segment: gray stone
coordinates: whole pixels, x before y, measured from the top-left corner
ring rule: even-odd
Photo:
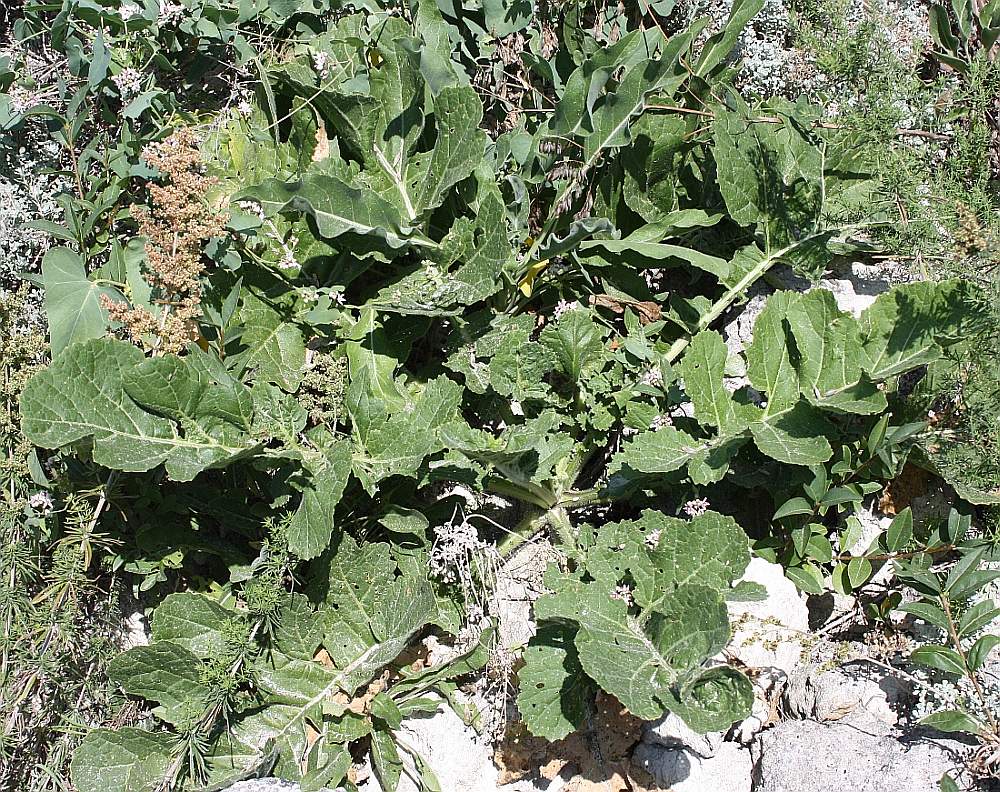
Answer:
[[[691,729],[683,720],[673,713],[669,713],[659,720],[646,725],[643,736],[643,742],[670,748],[684,748],[702,758],[708,758],[714,756],[718,749],[722,745],[724,736],[721,732],[701,734]]]
[[[869,732],[881,734],[888,733],[899,721],[898,713],[910,697],[911,690],[908,684],[875,666],[859,662],[824,671],[806,666],[796,670],[791,676],[782,696],[782,710],[786,715],[796,718],[815,718],[821,721],[841,721]]]
[[[833,790],[856,792],[938,792],[940,776],[956,768],[966,747],[957,741],[919,737],[905,740],[886,735],[873,735],[844,722],[786,721],[760,734],[751,748],[755,761],[753,792],[829,792]]]
[[[442,790],[450,792],[496,792],[499,773],[492,761],[492,746],[478,737],[474,730],[466,726],[449,705],[443,703],[434,715],[406,718],[395,735],[403,762],[414,772],[412,753],[417,753],[437,777]],[[418,785],[414,783],[410,773],[404,773],[396,792],[418,792]],[[361,792],[383,792],[373,774],[364,784],[359,785]],[[418,778],[419,773],[411,772]]]
[[[300,792],[300,788],[299,784],[274,778],[264,778],[260,779],[247,780],[239,782],[227,788],[224,792]]]
[[[751,792],[752,759],[750,753],[733,742],[722,743],[713,757],[704,758],[682,748],[668,748],[643,742],[633,752],[633,764],[640,767],[656,779],[657,783],[675,792]]]

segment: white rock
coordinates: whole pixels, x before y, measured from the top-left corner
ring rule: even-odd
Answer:
[[[765,696],[760,694],[760,689],[755,686],[751,712],[748,717],[734,725],[731,731],[734,738],[742,745],[749,745],[753,739],[764,727],[770,719],[771,707]]]
[[[643,742],[664,747],[675,748],[685,748],[699,757],[706,758],[713,757],[723,742],[724,734],[720,732],[701,734],[693,730],[679,717],[673,713],[669,713],[659,720],[646,725],[643,736]]]
[[[149,645],[151,634],[149,624],[147,619],[141,610],[137,610],[125,618],[123,624],[125,632],[122,638],[122,649],[125,650],[135,647]]]
[[[654,777],[658,783],[674,792],[750,792],[753,766],[750,752],[733,743],[722,744],[712,758],[703,758],[682,748],[667,748],[642,742],[633,752],[633,762]]]
[[[791,677],[782,697],[782,709],[786,714],[799,718],[815,718],[821,721],[842,721],[875,733],[888,733],[898,722],[897,711],[909,696],[910,688],[906,683],[874,666],[858,663],[823,671],[807,667],[800,668]]]
[[[754,602],[728,602],[727,607],[735,631],[727,650],[748,666],[757,669],[776,668],[788,675],[800,662],[803,646],[802,641],[809,631],[808,612],[805,599],[784,575],[781,566],[758,558],[752,558],[743,579],[761,584],[767,591],[766,599]]]
[[[955,741],[926,739],[902,741],[890,736],[868,734],[864,729],[842,722],[786,721],[760,734],[753,747],[755,766],[753,792],[829,792],[834,789],[855,792],[939,792],[938,782],[943,773],[954,770],[965,748]]]
[[[749,346],[752,340],[753,325],[766,304],[768,294],[759,291],[753,295],[741,309],[738,316],[723,328],[723,333],[726,343],[731,355],[740,353]]]
[[[857,317],[876,300],[877,293],[857,293],[854,281],[846,279],[823,279],[820,283],[821,287],[831,291],[839,309],[845,313],[849,313]]]

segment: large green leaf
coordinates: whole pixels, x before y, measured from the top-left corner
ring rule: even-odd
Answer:
[[[713,331],[702,331],[693,338],[678,368],[695,409],[695,417],[701,422],[717,428],[722,432],[738,431],[743,423],[738,416],[735,403],[724,385],[724,379],[728,350],[725,342],[719,334]]]
[[[524,664],[518,673],[519,692],[517,698],[518,710],[531,733],[554,741],[565,737],[583,724],[595,693],[594,686],[583,671],[574,641],[576,630],[565,625],[550,624],[540,628],[524,652]]]
[[[320,554],[328,546],[334,527],[334,511],[344,491],[351,471],[352,457],[350,444],[346,441],[336,441],[322,453],[310,455],[303,467],[302,500],[289,525],[287,534],[289,549],[301,559],[308,560]]]
[[[197,656],[179,644],[168,641],[157,641],[149,645],[135,647],[117,656],[110,665],[108,671],[109,677],[123,687],[128,693],[154,701],[161,705],[155,710],[158,717],[181,728],[189,728],[201,716],[209,699],[210,689],[201,680],[202,664]]]
[[[301,212],[313,217],[321,237],[332,239],[348,233],[373,237],[392,248],[401,248],[410,244],[432,246],[430,241],[411,234],[409,229],[404,227],[398,210],[376,192],[366,188],[360,189],[345,183],[341,178],[313,170],[297,182],[287,183],[272,179],[237,193],[234,200],[255,200],[268,215],[290,212]]]
[[[826,436],[833,434],[833,429],[820,411],[803,402],[799,402],[789,410],[770,416],[767,420],[751,423],[750,429],[757,447],[764,453],[774,459],[789,464],[809,466],[828,461],[834,452]]]
[[[569,621],[580,625],[575,642],[582,667],[603,689],[613,694],[636,716],[650,720],[659,717],[670,707],[674,688],[690,676],[697,676],[701,664],[724,647],[730,635],[725,605],[719,592],[704,586],[686,585],[663,597],[644,624],[629,614],[625,602],[610,597],[601,587],[585,584],[574,578],[553,579],[550,575],[548,582],[556,587],[554,593],[538,600],[535,611],[538,618]]]
[[[221,654],[225,647],[224,632],[228,621],[238,615],[206,596],[193,593],[175,593],[167,596],[155,609],[152,621],[152,636],[155,642],[171,642],[202,658],[206,658]]]
[[[289,391],[296,390],[303,376],[306,356],[304,337],[298,323],[281,308],[251,293],[245,293],[239,315],[244,328],[240,341],[247,349],[238,357],[242,364],[248,368],[256,371],[259,378],[276,384]]]
[[[166,732],[154,733],[133,728],[116,729],[95,729],[89,732],[72,756],[71,777],[77,792],[154,792],[161,789],[173,759],[173,737]]]
[[[976,290],[969,281],[951,280],[938,283],[927,281],[901,285],[880,296],[865,310],[860,319],[862,344],[869,361],[866,367],[871,378],[877,381],[903,373],[940,357],[942,349],[971,334],[983,322],[983,314],[977,302]]]
[[[430,154],[418,157],[412,178],[418,211],[422,213],[439,206],[450,188],[471,174],[482,160],[487,140],[486,134],[479,128],[483,112],[482,105],[474,89],[466,86],[450,86],[441,90],[434,100],[436,139]]]
[[[32,378],[21,395],[22,428],[31,441],[42,448],[60,448],[82,439],[92,438],[94,461],[112,469],[139,472],[149,470],[164,462],[169,474],[177,480],[189,480],[205,468],[222,463],[250,450],[254,445],[247,436],[233,433],[223,421],[185,422],[183,436],[173,421],[144,410],[126,392],[125,381],[142,371],[145,359],[141,351],[126,343],[110,339],[96,339],[71,346],[49,367]],[[149,389],[151,400],[161,405],[168,392],[158,387]],[[133,392],[143,396],[147,392],[142,380],[132,380]],[[189,387],[185,385],[182,393],[189,394]]]
[[[589,311],[581,309],[574,309],[566,312],[552,325],[545,328],[539,338],[539,343],[551,351],[557,362],[559,370],[574,383],[589,373],[593,373],[603,360],[604,350],[602,332],[593,320]]]
[[[328,618],[324,646],[338,669],[349,669],[339,682],[350,692],[369,680],[377,669],[394,658],[401,651],[410,635],[434,618],[436,607],[433,593],[425,580],[400,574],[390,554],[390,546],[383,543],[358,543],[348,535],[342,533],[324,558],[324,568],[329,570],[313,582],[312,594],[324,601]]]

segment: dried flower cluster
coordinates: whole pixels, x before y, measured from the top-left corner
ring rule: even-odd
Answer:
[[[223,234],[229,214],[206,206],[203,199],[215,184],[216,180],[203,174],[195,133],[187,128],[176,131],[162,142],[147,147],[143,155],[147,163],[162,173],[166,183],[150,185],[151,207],[133,207],[133,215],[139,223],[139,234],[145,238],[149,282],[157,290],[156,301],[162,309],[158,317],[145,307],[128,305],[105,299],[104,304],[113,320],[119,321],[135,342],[142,343],[149,336],[155,337],[151,347],[161,352],[179,353],[187,343],[199,337],[195,320],[200,314],[201,284],[200,279],[204,269],[202,250],[205,240]]]

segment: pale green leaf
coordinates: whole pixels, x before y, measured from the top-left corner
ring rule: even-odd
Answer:
[[[345,441],[337,441],[322,453],[308,458],[303,468],[303,481],[297,483],[302,492],[302,499],[289,525],[287,534],[289,549],[301,559],[308,560],[320,554],[328,546],[334,527],[334,511],[342,495],[350,475],[352,461],[351,446]]]
[[[114,290],[102,287],[87,278],[82,258],[68,247],[57,247],[47,251],[42,262],[42,276],[45,292],[45,311],[48,322],[50,347],[53,356],[57,356],[71,344],[103,336],[108,322],[108,316],[100,301],[102,295],[123,299]]]
[[[191,430],[191,436],[181,436],[170,420],[145,411],[130,398],[124,389],[124,381],[145,359],[141,351],[131,345],[111,339],[97,339],[73,345],[48,368],[33,377],[24,390],[21,401],[22,425],[26,435],[37,445],[44,448],[60,448],[85,438],[93,438],[93,460],[112,469],[134,472],[147,471],[164,461],[171,476],[179,480],[189,480],[201,470],[248,451],[249,443],[241,434],[232,442],[233,435],[218,426],[219,436],[196,425],[184,427]]]
[[[156,733],[127,727],[115,730],[97,728],[89,732],[74,753],[70,770],[74,787],[80,792],[155,792],[161,788],[173,759],[173,737],[166,732]]]
[[[517,705],[525,724],[532,734],[552,741],[561,739],[581,727],[594,696],[595,689],[580,665],[574,640],[576,631],[570,627],[552,624],[541,627],[524,652],[524,664],[518,673],[518,688]]]

